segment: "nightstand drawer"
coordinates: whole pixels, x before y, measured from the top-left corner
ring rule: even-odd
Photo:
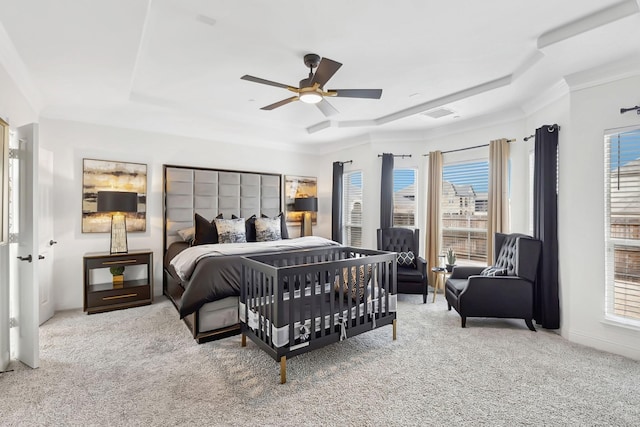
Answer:
[[[146,285],[147,286],[128,287],[97,292],[92,292],[88,294],[88,303],[89,307],[94,307],[126,303],[150,299],[150,286]]]

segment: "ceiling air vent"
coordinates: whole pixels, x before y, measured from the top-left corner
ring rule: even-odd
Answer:
[[[430,117],[436,119],[447,116],[455,113],[453,111],[446,108],[438,108],[436,109],[421,113],[422,115]]]

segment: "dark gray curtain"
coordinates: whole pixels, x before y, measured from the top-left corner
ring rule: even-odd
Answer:
[[[542,252],[534,292],[534,320],[544,328],[551,329],[558,329],[560,325],[558,266],[557,209],[557,181],[558,125],[549,126],[545,125],[535,131],[534,198],[534,237],[542,241]]]
[[[342,209],[343,189],[343,171],[344,167],[342,162],[333,162],[333,175],[332,198],[332,240],[342,243],[343,213]]]
[[[393,154],[387,153],[383,153],[382,160],[381,194],[380,221],[380,227],[381,229],[392,227],[393,223],[393,178],[394,158]]]

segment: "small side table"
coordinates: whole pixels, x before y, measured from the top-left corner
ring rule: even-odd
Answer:
[[[452,273],[448,271],[443,267],[434,267],[430,270],[436,274],[436,280],[434,286],[433,302],[435,302],[436,294],[441,284],[444,296],[445,290],[445,284],[447,276]]]

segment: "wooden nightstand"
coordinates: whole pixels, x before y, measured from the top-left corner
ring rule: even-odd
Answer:
[[[153,299],[153,252],[149,250],[137,250],[122,254],[98,253],[86,253],[83,258],[84,282],[84,311],[90,314],[151,304]],[[126,267],[136,265],[146,265],[146,277],[141,279],[125,280],[121,285],[114,285],[112,281],[100,283],[92,283],[92,270],[122,266]]]

